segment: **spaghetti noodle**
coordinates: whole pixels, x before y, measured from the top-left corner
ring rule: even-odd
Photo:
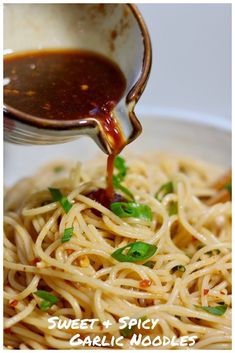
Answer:
[[[129,156],[126,160],[128,168],[122,185],[133,194],[137,205],[147,205],[151,212],[152,217],[121,217],[89,197],[90,192],[105,187],[105,160],[74,166],[67,177],[70,164],[49,165],[33,177],[21,181],[7,191],[5,198],[4,275],[5,347],[17,349],[71,349],[69,340],[78,331],[82,336],[121,336],[118,321],[120,317],[159,319],[159,323],[153,331],[134,330],[145,335],[175,337],[195,334],[198,338],[192,349],[231,349],[231,201],[208,206],[203,200],[215,194],[211,183],[222,172],[217,168],[191,159],[155,153],[142,156]],[[63,319],[88,319],[97,318],[102,322],[108,319],[113,323],[109,329],[96,323],[93,329],[81,330],[48,328],[48,319],[55,316]],[[130,246],[137,241],[155,249],[149,259],[127,262],[119,260],[114,253],[119,249]],[[54,201],[48,187],[60,192],[69,207],[65,210],[61,201]],[[130,339],[133,331],[124,336],[124,349],[130,349]],[[170,349],[161,345],[158,349]],[[130,253],[123,251],[124,257]]]

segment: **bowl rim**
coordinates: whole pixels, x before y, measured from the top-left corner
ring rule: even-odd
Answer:
[[[138,108],[137,114],[140,118],[141,124],[145,118],[150,119],[161,119],[161,120],[165,119],[170,121],[183,122],[189,124],[193,124],[215,128],[219,130],[224,131],[230,133],[232,132],[232,121],[224,116],[214,115],[207,113],[189,110],[184,109],[166,108],[159,107],[148,105],[149,106],[143,105],[139,105]]]

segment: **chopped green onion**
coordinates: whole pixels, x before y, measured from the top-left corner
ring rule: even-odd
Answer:
[[[232,184],[230,183],[226,184],[225,183],[224,187],[230,194],[231,196],[232,194]]]
[[[67,214],[72,207],[72,205],[69,201],[66,196],[63,196],[61,200],[60,201],[62,207]]]
[[[135,200],[134,196],[131,192],[131,191],[127,189],[127,188],[120,184],[119,184],[117,188],[118,189],[123,192],[126,196],[128,196],[131,201],[134,201]]]
[[[170,216],[178,214],[178,206],[177,202],[170,202],[168,208],[168,212],[169,216]]]
[[[132,217],[142,219],[148,221],[152,221],[153,216],[152,211],[149,206],[132,202],[126,202],[128,203],[122,202],[115,202],[110,205],[110,208],[113,213],[122,218]]]
[[[40,310],[45,311],[49,310],[53,305],[54,304],[48,301],[44,300],[39,304],[39,306]]]
[[[207,255],[212,256],[220,254],[221,251],[218,249],[214,249],[205,253]]]
[[[134,331],[134,327],[130,328],[128,326],[124,328],[125,329],[120,330],[121,336],[123,336],[125,338],[130,338]]]
[[[49,190],[51,194],[53,201],[56,201],[54,202],[60,201],[63,196],[60,190],[56,188],[49,188]]]
[[[195,305],[196,308],[201,309],[207,312],[217,316],[221,316],[225,313],[227,309],[227,305],[226,304],[222,304],[224,305],[221,305],[213,307],[205,306],[201,306]]]
[[[71,238],[73,234],[73,227],[69,228],[64,229],[63,237],[61,238],[61,242],[63,243],[69,241]]]
[[[170,182],[163,184],[158,190],[155,195],[155,197],[158,201],[162,201],[163,197],[168,194],[171,193],[173,193],[174,189],[173,184],[170,180]]]
[[[127,169],[126,162],[122,157],[118,156],[116,156],[114,161],[114,165],[117,170],[118,170],[118,174],[117,175],[113,175],[113,184],[114,188],[119,190],[123,192],[126,196],[127,195],[130,200],[134,200],[134,197],[132,193],[125,187],[120,183],[124,180],[124,179],[127,173]]]
[[[64,166],[63,166],[57,165],[59,166],[55,166],[53,170],[55,174],[56,173],[59,173],[63,171],[64,170]]]
[[[134,196],[131,192],[130,190],[129,190],[121,184],[119,179],[118,176],[114,175],[113,178],[113,184],[115,189],[118,189],[128,196],[128,198],[132,201],[134,200]]]
[[[113,184],[114,188],[118,188],[120,184],[120,180],[118,176],[117,175],[113,175]]]
[[[118,176],[121,182],[125,177],[127,172],[127,170],[126,161],[121,157],[120,156],[116,156],[114,162],[114,166],[118,171]]]
[[[145,263],[142,265],[152,269],[153,267],[154,269],[155,262],[153,261],[149,261]]]
[[[145,315],[139,318],[141,321],[142,322],[143,322],[149,318]]]
[[[133,334],[135,330],[137,325],[134,326],[130,328],[128,326],[121,330],[120,331],[121,335],[126,338],[130,338]],[[149,318],[146,315],[141,317],[138,319],[142,321],[140,322],[143,322]]]
[[[120,262],[136,262],[143,261],[150,258],[154,255],[158,248],[154,245],[139,241],[138,242],[132,243],[129,244],[123,247],[118,249],[110,255],[114,258]]]
[[[33,293],[40,298],[50,302],[50,303],[55,304],[57,303],[59,299],[54,295],[44,290],[37,290],[37,291]]]
[[[181,272],[185,272],[186,270],[185,266],[181,265],[178,265],[174,267],[171,269],[172,274],[173,273],[177,271]]]
[[[39,291],[34,292],[35,295],[42,299],[43,299],[39,305],[39,307],[42,311],[46,311],[52,307],[53,305],[57,303],[59,299],[54,295],[46,291],[42,290],[37,290]]]
[[[63,196],[60,190],[56,188],[49,188],[49,190],[51,194],[52,198],[54,202],[60,202],[61,206],[67,214],[72,207],[72,204],[71,204],[66,196]]]

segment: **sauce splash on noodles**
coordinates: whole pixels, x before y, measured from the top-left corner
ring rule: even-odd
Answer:
[[[39,51],[20,53],[6,56],[4,60],[4,77],[6,84],[4,87],[4,103],[18,110],[36,117],[44,119],[67,120],[76,120],[90,118],[96,119],[101,125],[108,141],[112,148],[113,152],[108,156],[107,167],[107,186],[106,193],[108,199],[112,199],[114,195],[112,180],[115,156],[122,150],[126,143],[120,127],[117,121],[112,115],[112,111],[123,95],[126,85],[126,81],[124,76],[120,69],[116,64],[105,57],[93,52],[76,50],[43,50]]]

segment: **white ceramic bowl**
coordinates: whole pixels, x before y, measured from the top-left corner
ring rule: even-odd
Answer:
[[[163,151],[181,155],[189,156],[216,164],[226,169],[231,165],[231,133],[229,127],[222,121],[211,121],[206,116],[197,118],[197,115],[185,117],[179,116],[157,116],[153,113],[147,116],[141,115],[140,120],[143,126],[143,133],[138,139],[125,148],[124,152],[133,151],[140,153],[150,150]],[[32,175],[37,169],[48,162],[62,160],[83,161],[94,158],[96,155],[101,153],[95,143],[89,137],[83,137],[75,141],[63,144],[46,146],[22,146],[5,143],[5,156],[4,175],[5,185],[9,186],[18,180],[23,177]]]

